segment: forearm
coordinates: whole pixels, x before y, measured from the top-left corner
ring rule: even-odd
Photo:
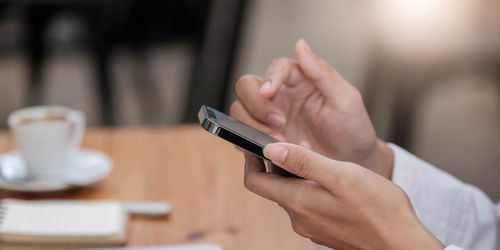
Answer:
[[[379,249],[393,249],[424,250],[443,250],[446,246],[430,232],[426,229],[424,225],[417,220],[415,224],[411,225],[406,225],[401,229],[396,231],[394,230],[388,230],[386,238],[385,236],[384,245]]]

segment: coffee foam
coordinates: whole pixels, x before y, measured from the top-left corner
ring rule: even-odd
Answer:
[[[24,120],[20,120],[17,124],[18,124],[19,128],[26,129],[42,129],[59,128],[63,126],[67,126],[71,124],[70,121],[69,121],[64,118],[60,118],[58,119],[31,119],[28,121]]]

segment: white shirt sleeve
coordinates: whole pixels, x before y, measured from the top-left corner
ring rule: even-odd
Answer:
[[[448,246],[443,250],[463,250],[463,249],[454,245],[450,245]]]
[[[395,159],[394,161],[393,182],[401,187],[408,194],[418,217],[427,228],[440,240],[447,246],[446,250],[453,250],[462,248],[469,250],[490,250],[498,249],[497,216],[499,210],[483,192],[475,187],[464,183],[447,173],[422,160],[393,144],[388,144],[394,152]]]

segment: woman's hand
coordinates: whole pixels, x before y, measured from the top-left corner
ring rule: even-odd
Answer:
[[[280,140],[304,146],[324,155],[334,159],[354,162],[366,167],[390,179],[392,172],[392,152],[385,143],[377,139],[374,129],[365,108],[359,91],[351,85],[325,61],[315,55],[304,40],[299,40],[296,46],[295,52],[298,61],[282,58],[273,60],[266,73],[264,78],[248,75],[241,77],[235,86],[235,92],[239,99],[231,107],[230,114],[235,118]]]
[[[299,234],[319,244],[339,249],[443,249],[444,245],[428,231],[418,219],[407,196],[400,188],[388,180],[356,164],[329,159],[305,148],[296,145],[285,143],[274,143],[266,146],[264,150],[265,156],[284,169],[303,178],[288,178],[265,172],[265,167],[262,160],[246,152],[245,186],[250,190],[261,196],[279,203],[287,212],[290,218],[293,229]]]

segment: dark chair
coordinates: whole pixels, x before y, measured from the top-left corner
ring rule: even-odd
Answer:
[[[185,121],[192,121],[197,108],[202,104],[207,104],[220,109],[225,105],[224,100],[233,62],[244,13],[245,0],[234,1],[224,0],[201,1],[189,0],[161,1],[147,0],[116,0],[102,2],[66,1],[38,1],[18,3],[3,3],[2,7],[11,4],[20,4],[26,11],[27,37],[26,43],[30,64],[31,72],[29,94],[29,105],[41,104],[41,66],[46,54],[46,49],[42,39],[46,26],[53,16],[62,12],[69,12],[79,17],[85,25],[87,37],[81,43],[90,51],[94,58],[98,81],[96,82],[101,110],[101,122],[105,125],[115,124],[114,113],[113,86],[110,80],[110,73],[108,67],[110,63],[110,51],[118,44],[128,45],[138,51],[138,56],[151,42],[166,41],[182,38],[192,43],[196,56],[191,79],[190,90],[187,99]],[[149,93],[147,103],[160,103],[159,96],[151,84],[141,83],[140,90]]]

